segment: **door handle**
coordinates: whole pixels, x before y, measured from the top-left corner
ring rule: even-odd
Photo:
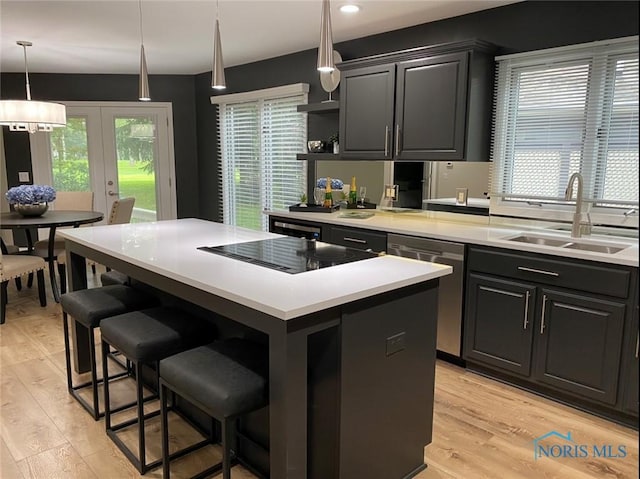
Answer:
[[[115,191],[115,192],[111,190],[109,190],[108,193],[109,196],[119,196],[119,192]]]
[[[546,310],[547,296],[543,295],[542,311],[541,318],[541,323],[540,334],[544,334],[545,324],[545,314]]]
[[[389,127],[387,124],[385,127],[385,132],[384,151],[384,155],[385,157],[388,156],[388,152],[389,132]]]
[[[398,124],[396,124],[396,128],[395,147],[395,155],[397,156],[399,155],[400,145],[400,125]]]
[[[523,329],[526,330],[528,325],[528,313],[529,303],[530,293],[531,292],[527,291],[525,297],[525,304],[524,309],[525,307],[524,316]]]

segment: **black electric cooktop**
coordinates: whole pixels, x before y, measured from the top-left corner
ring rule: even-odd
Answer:
[[[375,257],[377,253],[350,248],[302,238],[290,237],[279,238],[217,246],[204,246],[197,249],[234,259],[292,274],[324,268]]]

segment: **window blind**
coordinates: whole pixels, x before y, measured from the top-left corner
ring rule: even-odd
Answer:
[[[221,159],[219,172],[222,200],[220,204],[222,208],[221,215],[225,223],[260,230],[268,230],[267,217],[261,212],[265,209],[278,210],[299,202],[301,194],[306,191],[307,169],[306,162],[296,160],[296,154],[303,152],[306,138],[306,115],[297,111],[297,105],[306,103],[308,96],[304,93],[282,97],[265,98],[237,103],[220,103],[218,116]]]
[[[564,193],[570,174],[580,172],[585,179],[584,198],[595,206],[620,208],[638,204],[638,39],[596,43],[498,58],[493,130],[492,158],[494,165],[492,196],[501,198],[502,203],[530,200],[549,203],[564,203]]]

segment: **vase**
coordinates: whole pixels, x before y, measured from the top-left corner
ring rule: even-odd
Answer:
[[[23,216],[30,217],[36,217],[40,216],[45,213],[48,209],[48,202],[38,202],[40,203],[24,204],[14,204],[14,210]]]

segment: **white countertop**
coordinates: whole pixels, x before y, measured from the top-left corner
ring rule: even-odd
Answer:
[[[391,256],[383,256],[297,274],[290,274],[197,250],[201,246],[216,246],[272,238],[280,235],[249,230],[197,219],[177,220],[59,230],[58,235],[119,259],[171,278],[210,293],[285,320],[451,274],[452,267]]]
[[[580,242],[607,245],[618,245],[627,246],[622,251],[612,254],[509,241],[508,239],[523,233],[540,236],[570,240],[570,232],[524,226],[511,227],[505,226],[490,226],[486,217],[424,211],[416,210],[410,213],[389,213],[376,210],[365,210],[375,212],[374,216],[364,219],[340,218],[340,211],[332,213],[307,213],[276,211],[265,212],[270,215],[288,218],[295,218],[318,223],[325,223],[355,227],[462,243],[490,246],[521,251],[527,251],[565,257],[638,267],[639,263],[638,239],[596,235],[574,240]]]

